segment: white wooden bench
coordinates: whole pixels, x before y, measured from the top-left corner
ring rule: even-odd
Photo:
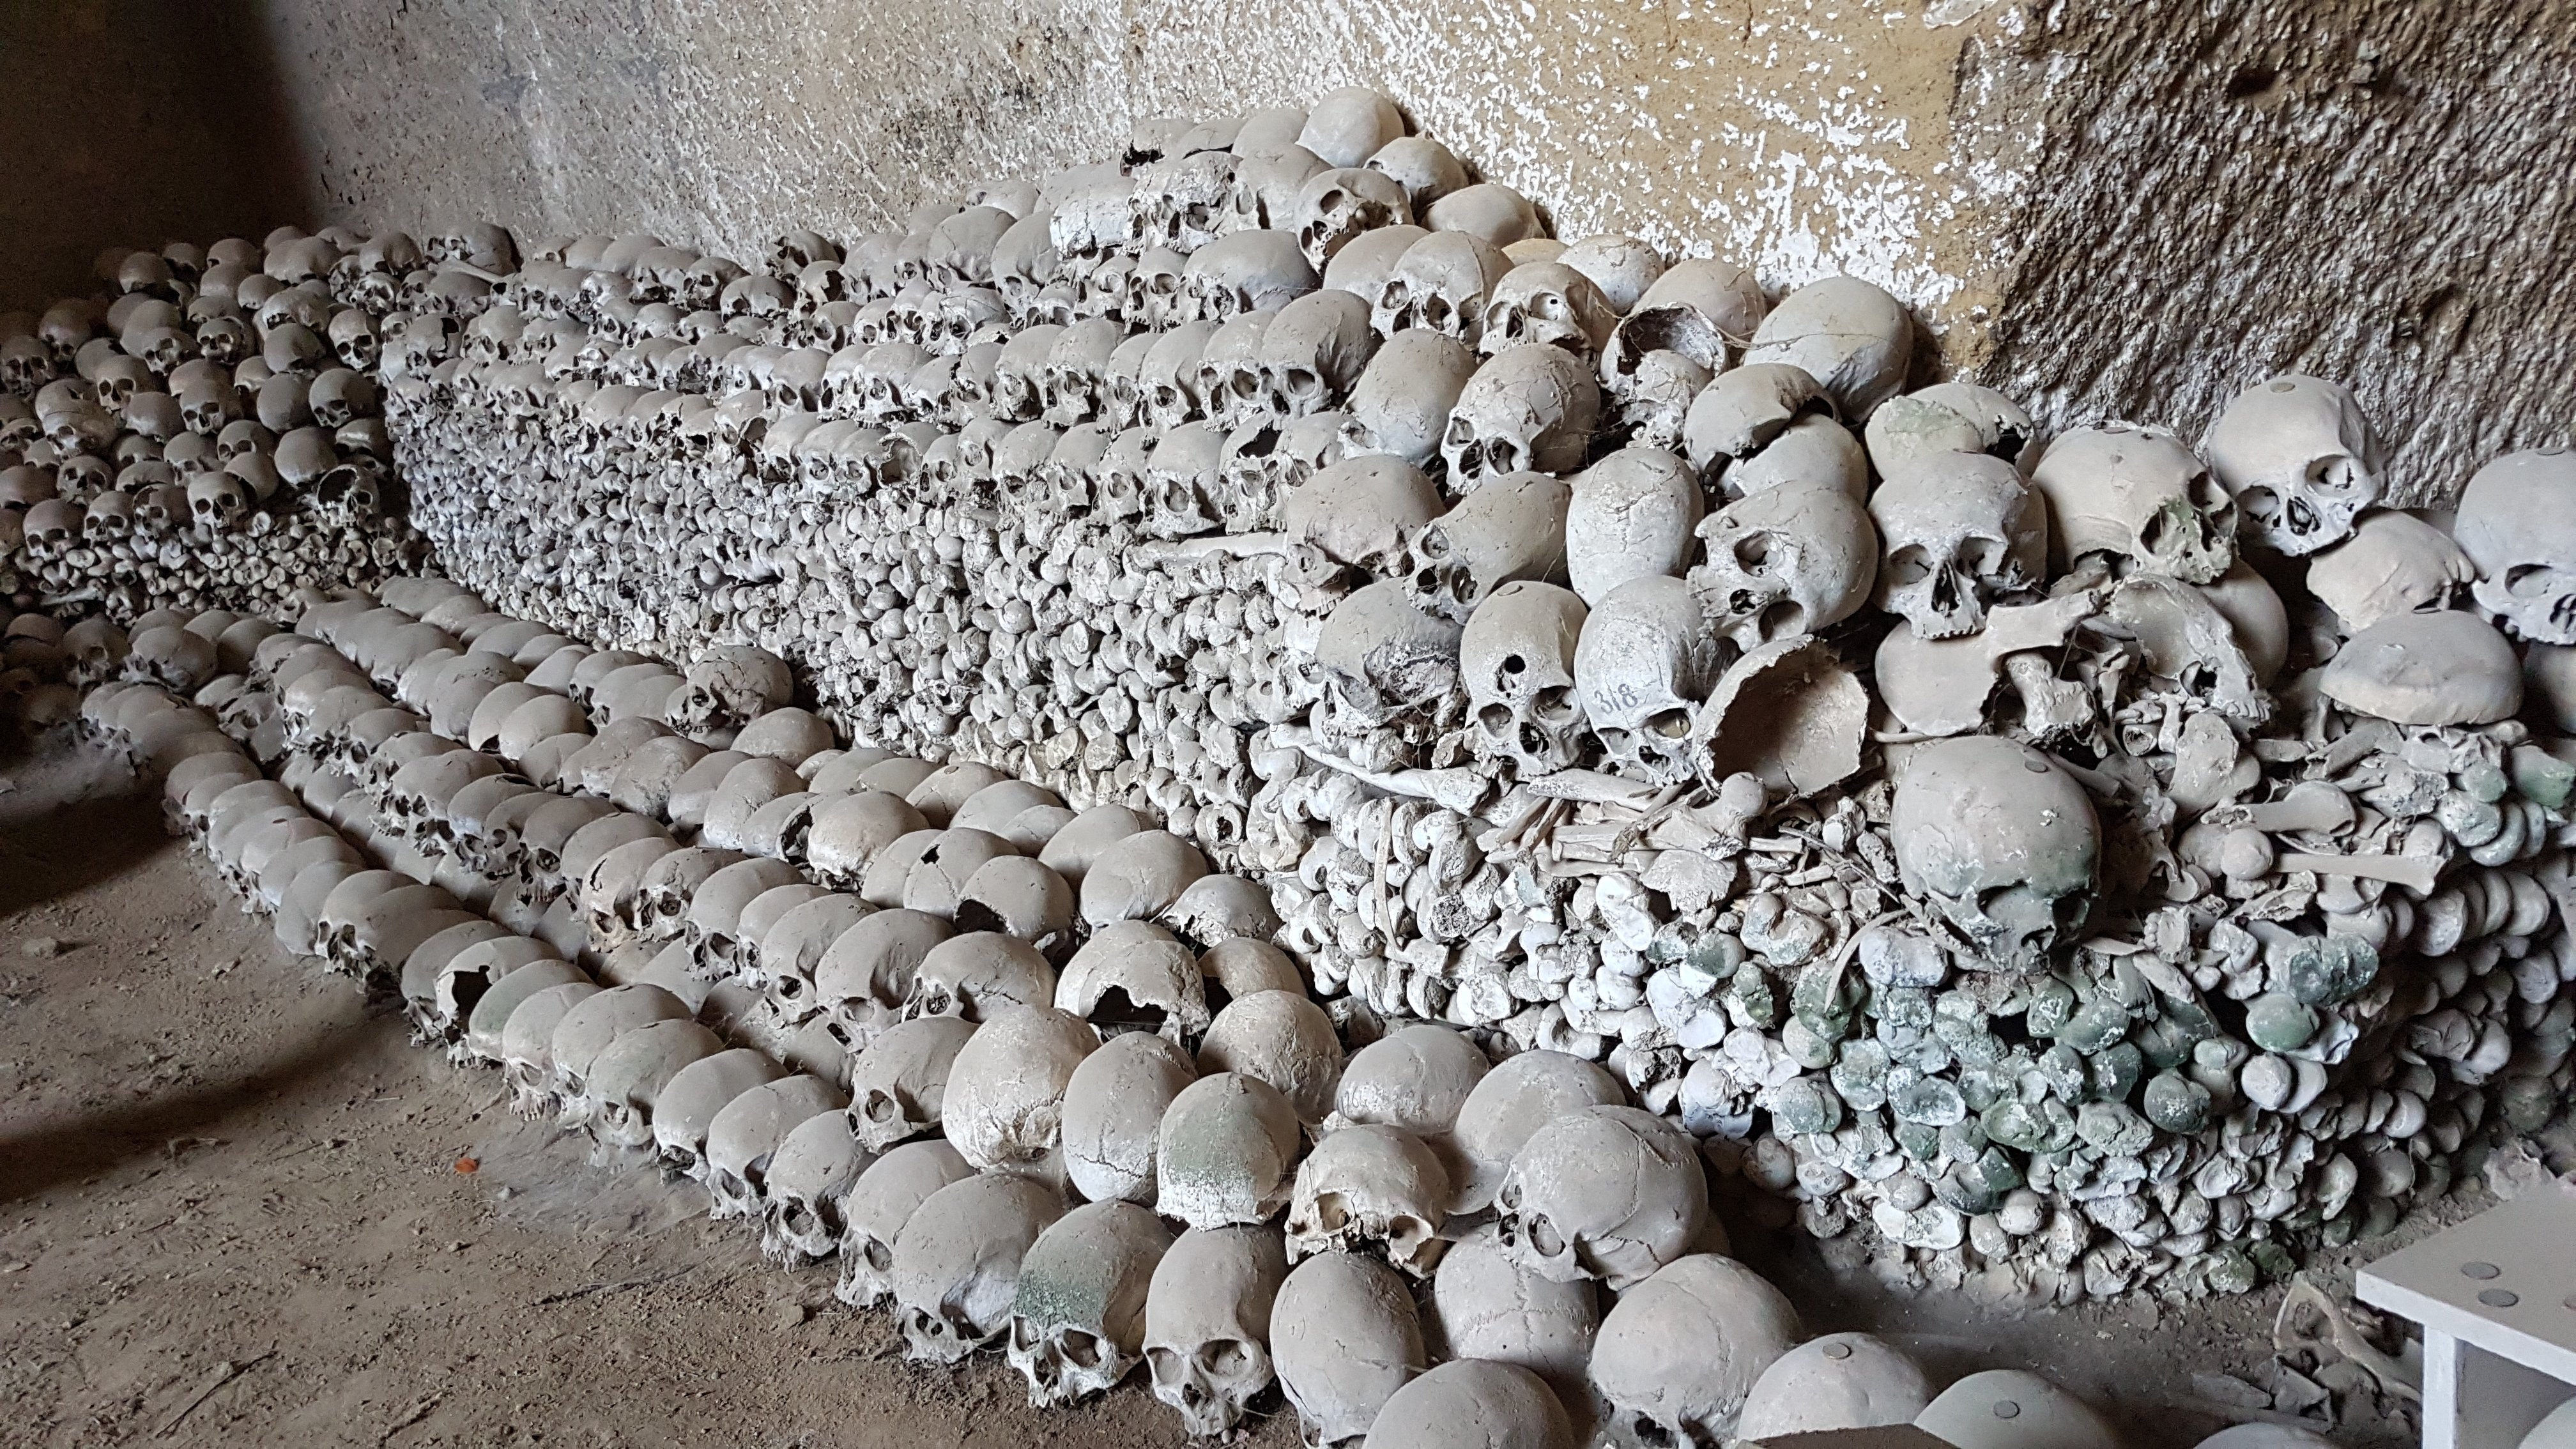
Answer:
[[[2424,1333],[2423,1449],[2516,1449],[2533,1426],[2576,1393],[2576,1186],[2561,1182],[2539,1186],[2473,1219],[2380,1260],[2359,1273],[2356,1295],[2359,1301],[2418,1323]]]

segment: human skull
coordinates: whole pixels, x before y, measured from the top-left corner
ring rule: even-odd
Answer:
[[[2313,555],[2305,577],[2310,593],[2334,611],[2348,633],[2361,630],[2392,614],[2446,610],[2481,577],[2479,567],[2450,536],[2413,515],[2395,511],[2375,511],[2362,517],[2350,539]]]
[[[1476,365],[1475,354],[1455,337],[1431,329],[1407,329],[1387,339],[1362,372],[1345,406],[1349,415],[1341,431],[1347,455],[1392,454],[1420,467],[1438,456],[1448,419]]]
[[[1411,225],[1415,217],[1404,186],[1382,171],[1354,166],[1321,170],[1304,180],[1291,207],[1288,225],[1308,263],[1320,274],[1343,247],[1365,233],[1382,227]]]
[[[1329,1014],[1297,988],[1282,987],[1238,993],[1212,1022],[1198,1053],[1198,1070],[1206,1075],[1233,1071],[1269,1084],[1288,1097],[1301,1123],[1312,1129],[1329,1115],[1344,1065],[1342,1049]]]
[[[1761,322],[1743,356],[1746,364],[1783,363],[1797,366],[1814,378],[1844,418],[1861,422],[1902,387],[1912,359],[1915,329],[1904,306],[1881,288],[1847,275],[1813,282],[1790,293]]]
[[[1572,766],[1581,758],[1583,717],[1573,673],[1576,648],[1588,613],[1581,599],[1568,588],[1518,579],[1495,590],[1467,621],[1460,642],[1460,672],[1473,722],[1468,742],[1481,758],[1509,763],[1518,779],[1527,780]]]
[[[878,909],[841,928],[813,965],[811,999],[797,1014],[818,1010],[828,1015],[834,1035],[855,1051],[898,1018],[910,990],[913,973],[928,951],[954,934],[946,922],[918,910]],[[792,1006],[795,991],[780,992],[793,973],[769,969],[764,962],[773,1000]]]
[[[1689,556],[1705,505],[1701,488],[1682,459],[1660,449],[1632,445],[1612,454],[1570,479],[1571,492],[1566,517],[1567,560],[1572,587],[1596,610],[1615,589],[1636,578],[1680,575]]]
[[[1062,1407],[1106,1391],[1132,1371],[1144,1348],[1146,1303],[1153,1274],[1172,1243],[1172,1235],[1150,1210],[1124,1200],[1091,1201],[1065,1214],[1042,1231],[1023,1256],[1015,1287],[1007,1347],[1008,1360],[1028,1382],[1033,1407]]]
[[[1459,1168],[1453,1187],[1452,1209],[1459,1213],[1479,1212],[1490,1206],[1515,1156],[1533,1134],[1558,1118],[1588,1107],[1620,1105],[1626,1098],[1617,1080],[1596,1063],[1562,1052],[1536,1048],[1510,1056],[1479,1079],[1458,1110],[1451,1135]]]
[[[705,1174],[702,1181],[711,1199],[710,1217],[720,1220],[739,1217],[758,1222],[765,1217],[764,1200],[767,1172],[776,1153],[794,1129],[819,1115],[839,1116],[848,1104],[846,1094],[824,1079],[800,1071],[749,1088],[725,1104],[708,1125],[704,1151]]]
[[[1335,713],[1369,728],[1438,706],[1459,684],[1461,627],[1416,609],[1403,582],[1383,579],[1353,592],[1334,608],[1317,636],[1314,660],[1327,684]]]
[[[1748,1438],[1912,1424],[1932,1398],[1924,1369],[1903,1351],[1868,1333],[1836,1333],[1809,1340],[1780,1355],[1755,1381],[1742,1406],[1735,1433]]]
[[[2314,552],[2348,537],[2361,511],[2378,503],[2383,490],[2383,465],[2376,437],[2353,396],[2339,384],[2299,375],[2285,375],[2257,384],[2235,397],[2203,440],[2202,450],[2219,482],[2236,498],[2244,528],[2279,553],[2294,557]]]
[[[1581,360],[1563,349],[1540,342],[1524,342],[1494,351],[1469,379],[1452,410],[1440,447],[1453,490],[1464,491],[1524,469],[1557,474],[1580,466],[1601,418],[1599,387]]]
[[[1788,483],[1740,498],[1701,522],[1695,532],[1704,547],[1704,561],[1688,571],[1688,585],[1718,632],[1741,649],[1751,650],[1763,644],[1821,630],[1852,615],[1870,598],[1879,562],[1879,538],[1865,507],[1836,482]]]
[[[1749,269],[1711,259],[1689,259],[1658,273],[1625,315],[1602,351],[1601,372],[1610,393],[1624,397],[1643,360],[1657,351],[1675,352],[1715,375],[1725,372],[1731,349],[1743,348],[1765,322],[1762,290]]]
[[[1121,922],[1150,922],[1168,912],[1190,885],[1208,873],[1206,858],[1193,845],[1169,831],[1148,829],[1129,832],[1107,842],[1085,865],[1081,873],[1080,900],[1083,918],[1097,933]],[[1178,1004],[1164,1010],[1178,1010],[1193,1020],[1200,1020],[1198,1013]],[[1104,979],[1113,980],[1120,973],[1109,969]],[[1088,996],[1088,985],[1071,989]],[[1129,936],[1130,941],[1151,940],[1147,937]],[[1069,989],[1059,980],[1059,995]],[[1188,987],[1174,988],[1185,995]]]
[[[2039,584],[2046,578],[2047,518],[2043,501],[2023,483],[2012,465],[1987,455],[1951,453],[1922,458],[1910,471],[1883,483],[1868,502],[1883,550],[1874,588],[1877,607],[1905,616],[1923,639],[1944,639],[1982,629],[1988,604]]]
[[[1279,1231],[1257,1225],[1188,1229],[1173,1241],[1153,1271],[1146,1299],[1143,1350],[1155,1397],[1180,1413],[1185,1431],[1202,1437],[1226,1433],[1243,1420],[1251,1400],[1273,1381],[1269,1343],[1273,1305],[1288,1268]]]
[[[1495,245],[1464,231],[1433,231],[1406,250],[1372,302],[1373,325],[1382,336],[1418,329],[1448,336],[1471,348],[1481,340],[1483,324],[1495,287],[1511,269],[1511,262]]]
[[[2316,688],[2327,698],[2357,712],[2409,726],[2464,726],[2494,723],[2517,714],[2523,702],[2524,682],[2513,647],[2500,631],[2475,614],[2458,611],[2394,614],[2354,634],[2320,673]]]
[[[849,1122],[841,1113],[817,1113],[789,1131],[772,1154],[763,1185],[762,1251],[769,1260],[790,1267],[802,1267],[835,1255],[844,1228],[840,1205],[872,1158],[856,1145]]]
[[[1023,1171],[1041,1169],[1060,1146],[1063,1099],[1075,1067],[1098,1046],[1098,1034],[1078,1016],[1049,1008],[1007,1008],[976,1030],[950,1068],[943,1108],[943,1129],[962,1155],[977,1168]]]
[[[1265,1223],[1288,1203],[1301,1139],[1298,1112],[1283,1092],[1254,1077],[1223,1071],[1198,1078],[1173,1097],[1157,1127],[1154,1163],[1157,1180],[1157,1210],[1196,1229]]]
[[[2576,501],[2576,453],[2561,448],[2510,453],[2483,466],[2470,480],[2461,497],[2451,533],[2482,575],[2472,588],[2479,605],[2500,617],[2514,635],[2532,643],[2559,645],[2576,643],[2576,526],[2570,522]]]
[[[2022,1370],[1990,1370],[1963,1376],[1931,1401],[1913,1422],[1918,1429],[1964,1449],[2014,1449],[2023,1445],[2044,1444],[2065,1449],[2117,1449],[2124,1437],[2106,1418],[2081,1399],[2040,1375]]]
[[[893,1249],[900,1232],[924,1200],[942,1188],[975,1175],[973,1169],[942,1138],[903,1143],[878,1156],[861,1174],[841,1202],[842,1232],[839,1250],[840,1269],[834,1296],[853,1307],[874,1307],[892,1294]]]
[[[1265,388],[1287,418],[1306,417],[1334,409],[1356,384],[1380,343],[1371,327],[1367,303],[1340,289],[1322,289],[1300,297],[1281,308],[1263,333],[1258,358]]]
[[[2030,478],[2030,485],[2046,498],[2061,557],[2071,562],[2102,552],[2124,559],[2137,568],[2205,585],[2214,582],[2233,565],[2236,503],[2189,448],[2164,429],[2113,422],[2098,428],[2072,430],[2051,440]]]
[[[1285,1227],[1291,1261],[1317,1254],[1368,1247],[1381,1250],[1390,1264],[1415,1277],[1427,1277],[1444,1247],[1438,1235],[1451,1193],[1449,1178],[1436,1153],[1416,1134],[1390,1125],[1360,1124],[1329,1131],[1299,1167],[1293,1184]],[[1350,1092],[1350,1077],[1346,1072],[1342,1092]]]
[[[849,1067],[851,1128],[854,1141],[866,1152],[882,1152],[907,1139],[940,1130],[947,1086],[957,1056],[977,1029],[973,1024],[951,1016],[917,1018],[889,1026],[855,1054]]]
[[[1795,1346],[1802,1332],[1795,1310],[1775,1287],[1738,1262],[1713,1254],[1692,1254],[1664,1266],[1622,1296],[1602,1321],[1590,1367],[1591,1384],[1608,1406],[1607,1437],[1622,1449],[1717,1448],[1732,1441],[1748,1396],[1766,1370]]]
[[[953,1365],[1008,1331],[1024,1256],[1045,1229],[1063,1215],[1065,1204],[1056,1189],[1024,1177],[984,1172],[943,1186],[922,1200],[895,1238],[889,1280],[910,1357],[918,1361]]]
[[[1368,1439],[1429,1449],[1577,1449],[1577,1435],[1558,1391],[1527,1366],[1475,1356],[1462,1356],[1429,1369],[1390,1395],[1373,1422]]]
[[[1701,710],[1734,652],[1710,624],[1690,586],[1678,578],[1649,576],[1633,579],[1602,598],[1583,620],[1574,655],[1575,696],[1614,771],[1657,784],[1679,784],[1697,776],[1695,740]]]
[[[1488,355],[1520,343],[1538,343],[1562,349],[1587,362],[1599,353],[1620,319],[1591,277],[1560,261],[1517,265],[1495,284],[1481,325],[1479,348]]]
[[[1292,1269],[1278,1287],[1270,1319],[1270,1349],[1277,1378],[1300,1419],[1305,1441],[1319,1449],[1340,1449],[1359,1444],[1388,1398],[1425,1369],[1427,1358],[1417,1310],[1405,1282],[1388,1266],[1353,1253],[1329,1252],[1310,1257]]]
[[[1968,939],[1991,970],[2020,973],[2044,969],[2052,951],[2082,926],[2091,906],[2101,835],[2094,808],[2080,785],[2044,755],[2024,745],[1991,736],[1967,736],[1924,744],[1906,759],[1896,785],[1889,821],[1903,882]]]
[[[691,666],[671,715],[676,727],[693,736],[720,735],[729,740],[732,733],[759,716],[786,704],[794,686],[786,662],[770,651],[749,645],[719,645]]]
[[[1282,506],[1284,531],[1297,542],[1315,545],[1332,561],[1373,572],[1393,571],[1410,536],[1442,515],[1442,498],[1419,468],[1405,459],[1371,455],[1347,458],[1324,469],[1289,490]]]
[[[696,1021],[671,1019],[653,1022],[617,1035],[591,1058],[583,1081],[587,1105],[584,1122],[594,1139],[609,1146],[631,1149],[652,1149],[655,1105],[671,1081],[685,1068],[726,1049],[720,1038]]]
[[[1629,430],[1632,442],[1678,453],[1684,446],[1689,411],[1695,399],[1711,385],[1710,370],[1682,354],[1665,349],[1647,353],[1628,376],[1625,394],[1619,399],[1618,418]]]
[[[1562,582],[1566,572],[1565,522],[1572,495],[1570,485],[1545,473],[1524,472],[1486,480],[1448,511],[1421,527],[1410,548],[1416,565],[1409,582],[1413,599],[1426,611],[1464,622],[1504,585],[1521,580]]]
[[[1502,1241],[1516,1259],[1552,1281],[1599,1278],[1621,1292],[1691,1251],[1709,1222],[1706,1179],[1693,1140],[1672,1123],[1642,1109],[1599,1105],[1571,1112],[1537,1129],[1515,1155],[1495,1198]]]
[[[1188,1054],[1170,1041],[1147,1032],[1129,1032],[1114,1036],[1080,1062],[1068,1080],[1062,1104],[1062,1138],[1066,1176],[1076,1191],[1093,1203],[1124,1200],[1152,1207],[1156,1198],[1155,1146],[1160,1122],[1169,1104],[1196,1076]]]
[[[1007,1006],[1045,1006],[1053,1003],[1057,974],[1037,947],[994,931],[973,931],[939,942],[917,964],[903,1009],[906,1020],[929,1016],[953,1016],[968,1022],[980,1022],[988,1012]],[[1034,861],[1022,863],[1043,870]]]

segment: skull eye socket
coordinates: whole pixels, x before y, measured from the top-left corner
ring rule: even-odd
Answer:
[[[2515,597],[2525,599],[2543,598],[2557,591],[2558,571],[2544,564],[2523,564],[2509,567],[2504,580],[2507,591]]]
[[[1243,1375],[1249,1371],[1252,1361],[1251,1351],[1243,1341],[1232,1339],[1213,1339],[1201,1346],[1196,1357],[1202,1371],[1212,1376],[1229,1378]]]
[[[1892,581],[1899,586],[1909,587],[1920,584],[1933,572],[1930,560],[1924,549],[1916,545],[1908,545],[1889,555],[1885,566]]]
[[[1064,1359],[1078,1369],[1096,1370],[1102,1366],[1103,1358],[1099,1341],[1095,1335],[1080,1329],[1068,1328],[1063,1331],[1060,1346]]]
[[[1497,703],[1485,706],[1478,714],[1479,725],[1491,735],[1499,738],[1509,734],[1514,724],[1511,712],[1506,706]]]
[[[1762,573],[1771,565],[1773,554],[1773,541],[1769,534],[1756,532],[1737,539],[1732,551],[1739,566],[1749,573]]]
[[[1655,714],[1646,721],[1645,728],[1652,733],[1665,739],[1682,739],[1690,734],[1692,722],[1687,712],[1679,709],[1668,709]]]

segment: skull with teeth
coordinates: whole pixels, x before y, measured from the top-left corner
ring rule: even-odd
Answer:
[[[1988,604],[2039,584],[2045,578],[2046,510],[2038,495],[2026,487],[2011,464],[1984,454],[1945,453],[1928,457],[1881,486],[1869,499],[1869,512],[1880,536],[1882,555],[1874,589],[1878,607],[1906,616],[1920,638],[1954,638],[1982,629]]]
[[[1272,1306],[1288,1270],[1279,1231],[1258,1225],[1186,1230],[1173,1242],[1154,1269],[1145,1305],[1144,1355],[1156,1398],[1178,1411],[1188,1432],[1202,1436],[1222,1434],[1241,1422],[1252,1399],[1273,1381],[1269,1343]]]
[[[952,1365],[1008,1331],[1024,1256],[1043,1231],[1064,1214],[1064,1203],[1056,1190],[1029,1178],[986,1172],[951,1183],[926,1196],[894,1239],[889,1278],[910,1356],[919,1361]]]
[[[2269,548],[2290,557],[2312,553],[2348,537],[2361,511],[2378,503],[2383,490],[2383,464],[2376,435],[2351,394],[2335,382],[2287,374],[2253,386],[2233,400],[2204,439],[2202,450],[2218,480],[2236,500],[2244,527]]]
[[[1143,1353],[1147,1297],[1154,1272],[1171,1245],[1172,1235],[1148,1208],[1116,1200],[1085,1204],[1054,1221],[1031,1243],[1019,1266],[1006,1350],[1010,1363],[1028,1380],[1031,1403],[1039,1407],[1065,1406],[1107,1391],[1131,1371]]]

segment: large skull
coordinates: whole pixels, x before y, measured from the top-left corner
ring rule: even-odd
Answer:
[[[1612,454],[1572,478],[1565,526],[1571,587],[1596,609],[1617,588],[1640,577],[1680,575],[1693,547],[1693,531],[1701,522],[1706,502],[1699,485],[1682,459],[1660,449],[1632,445]]]
[[[1591,1383],[1609,1408],[1608,1438],[1622,1449],[1712,1449],[1733,1441],[1739,1413],[1765,1370],[1792,1348],[1802,1334],[1796,1312],[1778,1290],[1742,1264],[1714,1254],[1693,1254],[1671,1263],[1621,1297],[1602,1322],[1590,1367]]]
[[[1516,1153],[1495,1198],[1503,1243],[1516,1260],[1554,1282],[1599,1278],[1615,1291],[1624,1291],[1691,1251],[1708,1225],[1707,1183],[1694,1141],[1675,1124],[1642,1109],[1600,1105],[1572,1112],[1537,1130]]]
[[[2073,430],[2052,440],[2031,476],[2031,486],[2045,496],[2062,557],[2071,563],[2096,554],[2110,554],[2145,570],[2200,584],[2214,583],[2233,564],[2237,504],[2189,449],[2166,429],[2112,422],[2099,428]]]
[[[1509,763],[1517,778],[1526,780],[1572,766],[1581,758],[1583,714],[1575,692],[1574,655],[1588,610],[1569,588],[1521,579],[1503,585],[1486,598],[1466,624],[1461,641],[1460,668],[1473,720],[1468,742],[1481,758]]]
[[[1062,1107],[1062,1138],[1066,1176],[1076,1191],[1093,1202],[1124,1200],[1152,1207],[1157,1195],[1155,1152],[1160,1122],[1171,1101],[1193,1080],[1195,1074],[1188,1054],[1160,1036],[1133,1030],[1114,1037],[1081,1061],[1068,1080]]]
[[[986,1172],[951,1183],[924,1198],[894,1240],[889,1278],[910,1356],[919,1361],[951,1365],[1002,1336],[1009,1326],[1024,1256],[1043,1231],[1063,1214],[1065,1205],[1055,1189],[1025,1177]]]
[[[1283,306],[1262,336],[1258,362],[1267,392],[1288,418],[1307,417],[1336,408],[1357,382],[1380,341],[1370,326],[1367,303],[1340,289],[1320,289]]]
[[[1878,607],[1904,615],[1923,639],[1941,639],[1975,632],[1983,626],[1987,604],[2045,580],[2047,533],[2045,506],[2007,462],[1982,454],[1946,453],[1920,459],[1910,470],[1882,484],[1868,502],[1884,551],[1874,587]]]
[[[2576,643],[2576,451],[2544,449],[2507,454],[2480,469],[2465,488],[2453,526],[2453,536],[2482,574],[2473,591],[2478,603],[2501,617],[2507,629],[2528,642],[2558,645]]]
[[[1288,1271],[1279,1231],[1255,1225],[1188,1230],[1175,1240],[1154,1269],[1145,1306],[1144,1353],[1155,1396],[1180,1414],[1187,1433],[1218,1436],[1241,1422],[1251,1399],[1269,1385],[1273,1377],[1269,1344],[1273,1302]]]
[[[1469,490],[1488,480],[1527,470],[1557,474],[1580,466],[1600,420],[1601,400],[1597,383],[1581,359],[1559,347],[1531,341],[1497,350],[1469,379],[1452,410],[1441,444],[1453,491]]]
[[[1694,739],[1700,711],[1734,652],[1710,624],[1690,586],[1677,578],[1651,576],[1632,580],[1599,601],[1584,620],[1573,659],[1577,698],[1613,769],[1656,784],[1679,784],[1697,776]]]
[[[2074,779],[2035,749],[1991,736],[1969,736],[1923,744],[1904,761],[1889,818],[1897,860],[1906,888],[1923,897],[1971,942],[1994,970],[2023,973],[2044,969],[2052,949],[2082,926],[2090,908],[2101,835],[2092,802]]]
[[[1430,329],[1412,329],[1394,335],[1375,353],[1350,392],[1341,439],[1347,455],[1393,454],[1421,467],[1438,456],[1450,413],[1477,365],[1474,353],[1454,337]]]
[[[1717,631],[1742,649],[1822,629],[1852,615],[1870,596],[1878,568],[1879,538],[1866,509],[1835,481],[1785,484],[1743,497],[1701,522],[1696,532],[1705,549],[1705,561],[1688,571],[1688,584]]]
[[[2332,609],[2349,634],[2392,614],[2441,610],[2451,608],[2460,592],[2478,582],[2481,570],[2450,536],[2409,513],[2377,510],[2361,519],[2350,539],[2312,556],[2305,580],[2312,595]]]
[[[1272,1359],[1281,1385],[1300,1418],[1307,1443],[1325,1449],[1358,1445],[1387,1399],[1425,1368],[1427,1360],[1417,1309],[1403,1280],[1384,1264],[1354,1254],[1331,1252],[1311,1257],[1289,1273],[1278,1289],[1270,1322]]]
[[[2351,394],[2337,383],[2287,374],[2253,386],[2232,400],[2201,445],[2219,482],[2238,500],[2243,526],[2276,551],[2293,557],[2313,552],[2348,537],[2360,512],[2378,502],[2383,489],[2382,462],[2372,429]]]
[[[893,1248],[899,1234],[923,1201],[941,1188],[973,1176],[975,1171],[942,1139],[904,1143],[884,1153],[863,1171],[841,1203],[840,1273],[834,1296],[854,1307],[873,1307],[892,1294]]]
[[[1172,1235],[1148,1208],[1114,1200],[1085,1204],[1046,1227],[1023,1256],[1015,1288],[1007,1349],[1008,1360],[1027,1379],[1033,1407],[1061,1407],[1106,1391],[1133,1369],[1144,1348],[1146,1303],[1153,1274],[1172,1243]]]
[[[1914,329],[1904,305],[1875,285],[1847,276],[1832,276],[1791,292],[1760,324],[1743,356],[1746,363],[1785,363],[1799,367],[1815,379],[1845,419],[1862,420],[1902,387],[1912,358]]]

